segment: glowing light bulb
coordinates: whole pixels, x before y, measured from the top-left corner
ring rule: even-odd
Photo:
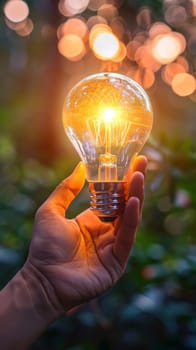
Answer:
[[[131,162],[135,155],[140,151],[148,137],[152,126],[153,116],[150,102],[146,93],[140,85],[133,80],[123,75],[115,73],[100,73],[88,77],[82,80],[73,87],[66,98],[63,111],[63,122],[65,130],[67,134],[85,165],[91,200],[91,208],[98,217],[104,221],[112,221],[120,214],[124,207],[125,201],[125,176]]]

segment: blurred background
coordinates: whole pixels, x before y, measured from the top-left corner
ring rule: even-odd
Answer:
[[[149,160],[144,211],[142,222],[127,270],[119,283],[103,296],[53,324],[32,346],[31,350],[126,350],[196,350],[196,273],[196,248],[195,244],[196,220],[196,47],[196,0],[59,0],[32,1],[10,0],[0,2],[0,217],[0,284],[2,288],[22,265],[26,257],[31,237],[33,218],[36,210],[57,183],[69,174],[79,159],[63,132],[61,119],[63,100],[74,83],[89,74],[105,71],[119,72],[136,80],[145,88],[151,99],[154,112],[154,124],[151,136],[142,153],[146,154]],[[88,189],[85,188],[69,210],[69,217],[73,216],[88,206]]]

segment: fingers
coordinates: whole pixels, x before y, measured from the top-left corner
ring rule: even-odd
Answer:
[[[125,209],[123,216],[120,220],[116,235],[116,239],[114,245],[113,251],[120,264],[124,267],[126,263],[133,245],[137,228],[140,221],[142,209],[144,198],[144,180],[145,172],[147,164],[147,160],[144,156],[140,156],[135,159],[132,168],[129,174],[128,173],[129,181],[128,200],[126,204]]]
[[[139,171],[133,173],[130,183],[129,194],[128,198],[129,197],[137,197],[139,200],[140,206],[140,214],[142,209],[144,200],[144,176],[142,172],[137,172]]]
[[[144,156],[139,156],[135,158],[129,169],[127,173],[126,180],[129,183],[131,179],[132,174],[136,171],[138,171],[144,174],[145,177],[145,175],[147,164],[147,158]]]
[[[119,229],[117,233],[113,248],[113,252],[115,256],[123,268],[124,268],[125,265],[127,261],[132,247],[134,242],[136,230],[139,223],[139,219],[140,215],[139,209],[140,203],[138,198],[136,197],[130,197],[126,204],[124,213],[122,221]]]
[[[140,215],[142,210],[144,199],[144,182],[147,164],[147,158],[144,156],[138,156],[134,161],[129,171],[128,172],[127,178],[128,184],[128,191],[127,189],[128,194],[128,198],[132,196],[139,198],[140,204]]]
[[[76,168],[74,170],[71,175],[62,181],[51,194],[42,206],[42,209],[46,208],[57,211],[59,214],[64,216],[67,209],[72,201],[80,191],[84,185],[85,179],[85,170],[84,166],[82,162],[80,162]]]
[[[141,172],[145,175],[145,173],[147,165],[147,159],[146,157],[141,155],[141,156],[136,157],[133,163],[132,168],[132,172],[136,171],[140,171]]]

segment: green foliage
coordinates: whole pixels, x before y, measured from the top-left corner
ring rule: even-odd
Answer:
[[[34,159],[22,159],[17,154],[11,136],[0,135],[0,166],[1,170],[0,183],[0,250],[1,278],[0,285],[3,286],[13,272],[22,264],[26,256],[31,237],[32,227],[34,215],[36,210],[60,180],[67,176],[74,164],[73,161],[67,162],[64,167],[59,164],[54,168],[43,165]],[[7,257],[10,256],[10,265]]]

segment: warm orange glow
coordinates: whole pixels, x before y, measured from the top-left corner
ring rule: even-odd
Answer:
[[[177,57],[176,62],[180,64],[182,67],[183,65],[184,71],[184,72],[188,72],[189,68],[189,64],[186,58],[182,56],[178,56],[180,57]]]
[[[102,60],[108,60],[114,58],[117,54],[119,50],[119,42],[117,38],[113,33],[106,30],[100,30],[102,31],[97,31],[93,33],[94,35],[92,40],[92,36],[91,38],[91,47],[96,57]]]
[[[86,23],[89,30],[91,30],[92,27],[98,24],[107,24],[107,20],[104,18],[100,16],[93,16],[89,17],[89,18]]]
[[[60,39],[63,35],[63,25],[65,24],[60,24],[58,28],[57,27],[57,31],[56,34],[58,39]]]
[[[88,28],[86,24],[82,19],[78,18],[73,18],[69,19],[64,23],[60,25],[57,31],[57,35],[59,39],[60,38],[65,35],[72,34],[79,36],[82,39],[86,41],[88,37]]]
[[[142,44],[144,44],[145,43],[147,39],[147,35],[146,31],[140,31],[134,36],[134,40],[135,40],[141,43]]]
[[[100,69],[100,72],[117,72],[119,69],[119,64],[118,62],[110,61],[102,61]]]
[[[194,92],[196,88],[196,83],[195,79],[191,74],[185,73],[180,73],[176,75],[172,81],[172,88],[175,93],[180,96],[188,96],[194,93]]]
[[[63,124],[68,136],[86,165],[87,172],[87,180],[95,182],[106,181],[110,182],[123,180],[124,176],[122,166],[127,163],[127,151],[131,152],[131,156],[135,156],[147,138],[152,126],[152,110],[147,96],[141,88],[133,81],[122,75],[105,73],[103,74],[98,74],[88,77],[75,85],[69,93],[65,101],[63,112]],[[120,168],[120,172],[118,172],[118,163]]]
[[[61,14],[66,17],[59,16],[59,26],[57,30],[58,46],[59,52],[67,59],[74,62],[82,59],[88,51],[88,62],[90,70],[123,72],[127,75],[136,79],[143,87],[150,88],[154,83],[155,78],[163,80],[178,96],[195,96],[194,88],[195,84],[195,69],[194,60],[196,53],[196,33],[194,25],[196,14],[196,0],[162,0],[163,5],[160,14],[153,12],[153,6],[141,1],[141,6],[135,6],[134,12],[131,19],[126,11],[129,7],[128,5],[119,10],[124,0],[58,0],[57,5]],[[4,0],[3,11],[6,25],[17,34],[24,37],[31,34],[35,25],[29,17],[29,2],[25,0]],[[46,40],[54,39],[55,31],[55,25],[49,23],[40,23],[40,36]],[[81,67],[75,64],[78,73],[84,63],[82,60]],[[67,63],[66,71],[75,65]],[[184,84],[183,88],[181,82],[184,78]],[[160,70],[160,74],[153,74]],[[73,74],[75,68],[71,68]],[[84,17],[81,15],[85,10]],[[163,20],[158,21],[159,17]]]
[[[152,54],[150,45],[146,45],[148,44],[144,45],[143,45],[138,48],[135,54],[135,60],[138,64],[140,66],[144,68],[147,68],[155,72],[159,70],[161,66],[161,64],[154,58]]]
[[[113,62],[119,62],[119,63],[123,61],[125,59],[127,52],[126,47],[123,42],[119,41],[119,49],[117,53],[112,59]]]
[[[110,23],[110,27],[111,27],[113,33],[120,39],[122,39],[125,33],[125,24],[124,19],[120,16],[115,17]]]
[[[91,29],[89,36],[89,44],[91,48],[92,48],[95,38],[99,35],[106,32],[110,32],[111,34],[112,30],[111,29],[107,24],[103,23],[98,23],[100,24],[95,24]]]
[[[162,77],[165,82],[170,85],[171,85],[172,81],[176,75],[180,73],[184,73],[185,71],[184,67],[179,63],[171,63],[167,65],[166,65],[163,70],[162,73]]]
[[[72,61],[77,61],[81,59],[85,54],[86,52],[84,44],[82,40],[79,36],[72,34],[67,34],[69,35],[64,35],[60,40],[58,44],[58,49],[61,54],[68,59]]]
[[[183,53],[185,51],[186,47],[186,40],[184,36],[185,35],[180,34],[182,33],[176,32],[172,32],[172,36],[178,40],[180,44],[181,50],[180,54],[181,53]]]
[[[172,32],[167,34],[161,35],[159,35],[153,40],[152,45],[152,53],[156,60],[162,64],[166,64],[171,62],[175,60],[179,54],[180,54],[184,51],[186,43],[184,37],[180,33],[176,33]]]
[[[159,35],[164,34],[171,32],[171,28],[169,26],[162,22],[155,22],[151,27],[149,31],[149,37],[152,39]]]
[[[102,116],[103,116],[103,119],[105,123],[112,123],[112,122],[116,115],[115,110],[110,108],[106,108],[108,109],[105,109]]]
[[[127,58],[132,61],[136,60],[135,59],[135,55],[137,51],[137,50],[141,45],[141,43],[135,40],[131,41],[127,44],[126,50],[127,48]]]
[[[149,69],[144,69],[138,68],[133,75],[134,80],[135,80],[146,89],[152,87],[155,81],[155,76],[153,72]]]
[[[27,3],[22,0],[13,0],[11,1],[7,1],[4,7],[4,13],[7,18],[12,22],[16,23],[24,21],[28,16],[29,14],[29,9]]]

